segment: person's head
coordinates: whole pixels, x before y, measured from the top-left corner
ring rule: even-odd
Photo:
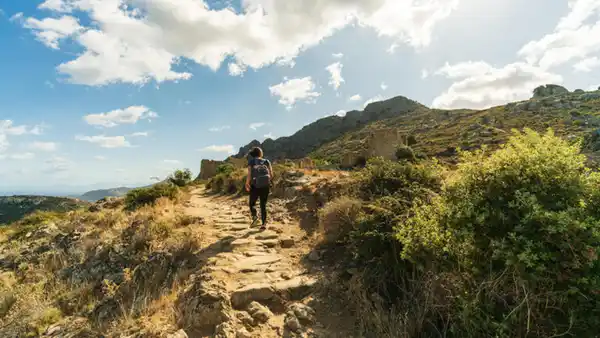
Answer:
[[[258,147],[253,147],[255,148],[252,148],[249,154],[253,157],[256,158],[261,158],[263,157],[263,153],[262,149]]]

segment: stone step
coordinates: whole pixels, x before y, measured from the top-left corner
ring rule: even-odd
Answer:
[[[280,236],[276,233],[272,231],[267,231],[269,230],[262,232],[255,235],[254,238],[256,238],[258,240],[266,240],[275,239],[279,237]]]
[[[311,293],[316,282],[316,280],[312,278],[302,276],[298,276],[291,279],[272,283],[260,283],[247,285],[234,291],[231,295],[231,302],[234,308],[243,308],[253,301],[262,302],[266,302],[277,299],[294,300],[301,300]]]
[[[268,269],[272,265],[282,260],[283,257],[276,255],[271,254],[269,255],[248,257],[237,261],[234,266],[237,270],[243,273],[248,272],[253,272],[264,271]]]

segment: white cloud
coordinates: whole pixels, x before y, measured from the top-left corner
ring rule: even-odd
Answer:
[[[200,151],[211,152],[224,153],[233,154],[235,153],[234,146],[232,145],[211,145],[200,149]]]
[[[34,158],[35,156],[35,154],[30,152],[24,152],[26,153],[6,154],[0,154],[0,160],[6,159],[21,160],[29,160]]]
[[[9,21],[14,22],[14,21],[18,21],[22,19],[24,15],[22,12],[19,12],[15,14],[9,18]]]
[[[55,18],[45,18],[41,20],[33,18],[27,18],[23,24],[25,28],[31,29],[39,40],[47,46],[53,49],[58,49],[60,40],[68,37],[82,30],[83,28],[79,23],[77,19],[71,16],[63,16],[57,19]]]
[[[299,101],[315,102],[316,98],[320,96],[320,93],[314,91],[315,87],[311,77],[288,79],[284,78],[284,82],[268,87],[272,96],[280,96],[279,103],[285,106],[289,110]]]
[[[246,66],[235,63],[229,63],[228,66],[229,74],[233,76],[243,76],[243,74],[246,70]]]
[[[345,55],[342,53],[334,53],[333,52],[332,57],[339,59],[343,57]]]
[[[166,159],[162,161],[165,163],[170,164],[181,164],[181,161],[178,160]]]
[[[329,83],[336,91],[342,85],[340,84],[346,81],[342,77],[341,73],[343,66],[340,62],[336,62],[326,67],[326,69],[330,74],[330,79]]]
[[[421,78],[424,79],[428,78],[429,76],[429,71],[425,69],[424,68],[421,72]]]
[[[443,66],[435,73],[459,80],[452,84],[448,90],[434,99],[432,106],[436,108],[464,108],[481,109],[510,102],[530,98],[534,88],[540,85],[550,83],[562,83],[562,77],[535,66],[521,62],[512,63],[501,68],[495,68],[483,62],[469,62]]]
[[[84,120],[90,125],[105,127],[109,128],[114,127],[120,124],[134,124],[143,119],[150,120],[159,116],[148,108],[144,106],[131,106],[127,108],[114,110],[106,113],[91,114],[84,116]]]
[[[83,141],[99,145],[100,147],[107,148],[114,148],[131,147],[131,144],[126,140],[124,136],[104,136],[106,135],[87,136],[78,135],[74,138],[77,140]]]
[[[345,116],[347,112],[343,110],[340,110],[335,113],[331,115],[333,115],[343,117]]]
[[[18,136],[28,134],[32,134],[37,135],[41,134],[42,126],[34,126],[32,129],[25,125],[14,125],[14,122],[11,120],[0,120],[0,152],[5,151],[10,146],[10,142],[8,140],[8,136]]]
[[[146,137],[150,134],[147,132],[135,132],[133,133],[128,136],[135,137]]]
[[[540,39],[529,42],[519,50],[518,55],[525,58],[527,62],[541,67],[545,69],[558,66],[572,61],[585,59],[594,54],[600,52],[600,20],[588,20],[600,14],[600,1],[596,0],[569,0],[568,5],[570,10],[565,16],[560,19],[553,32],[544,36]]]
[[[589,72],[595,68],[599,67],[600,65],[600,58],[599,58],[595,56],[594,57],[590,57],[582,60],[578,62],[573,66],[576,71],[585,72]]]
[[[39,7],[54,11],[53,15],[77,11],[91,19],[83,18],[81,22],[91,23],[73,37],[84,51],[72,60],[58,66],[59,71],[69,76],[71,82],[89,85],[101,85],[119,82],[144,83],[152,79],[158,82],[189,79],[191,74],[172,69],[183,57],[215,70],[228,58],[242,69],[248,67],[256,69],[275,63],[293,64],[293,59],[301,52],[316,45],[342,28],[352,24],[373,28],[377,34],[416,47],[429,45],[434,27],[457,7],[459,0],[377,0],[365,1],[330,0],[283,1],[243,0],[241,13],[230,7],[212,10],[205,1],[185,0],[176,1],[160,0],[141,0],[128,3],[124,7],[122,1],[74,0],[48,0]],[[38,27],[47,44],[55,47],[57,40],[73,32],[58,33],[50,27]]]
[[[376,95],[376,96],[369,99],[365,101],[363,105],[363,109],[367,107],[369,104],[375,102],[384,100],[382,99],[384,98],[380,95]]]
[[[37,150],[48,152],[52,152],[57,150],[58,146],[58,144],[54,142],[34,142],[30,144],[30,148]]]
[[[381,89],[385,91],[386,89],[387,91],[388,85],[383,82],[382,82],[380,86]]]
[[[249,126],[250,129],[257,130],[257,129],[266,125],[266,123],[262,122],[257,122],[255,123],[251,123]]]
[[[357,94],[354,95],[349,98],[349,101],[360,101],[362,99],[361,95]]]
[[[273,136],[272,132],[269,133],[262,136],[266,139],[275,139],[274,134]]]
[[[94,160],[95,159],[99,161],[103,161],[107,159],[105,156],[96,155],[98,156],[94,156]]]
[[[223,125],[225,126],[212,127],[208,130],[211,132],[218,132],[232,128],[228,125]]]
[[[73,163],[69,160],[63,157],[56,156],[52,158],[45,161],[45,165],[42,170],[47,173],[57,173],[64,172],[68,171],[71,167]]]

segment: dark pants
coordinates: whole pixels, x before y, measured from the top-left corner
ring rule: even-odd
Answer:
[[[260,204],[262,224],[266,224],[267,214],[266,206],[269,193],[270,193],[270,188],[268,187],[261,188],[251,187],[250,192],[249,204],[252,217],[257,217],[257,211],[255,207],[256,201],[260,199]]]

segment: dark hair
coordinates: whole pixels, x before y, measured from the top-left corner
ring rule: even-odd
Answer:
[[[263,156],[263,152],[261,148],[257,147],[253,147],[255,148],[252,148],[250,152],[249,151],[250,156],[257,158],[259,158]]]

